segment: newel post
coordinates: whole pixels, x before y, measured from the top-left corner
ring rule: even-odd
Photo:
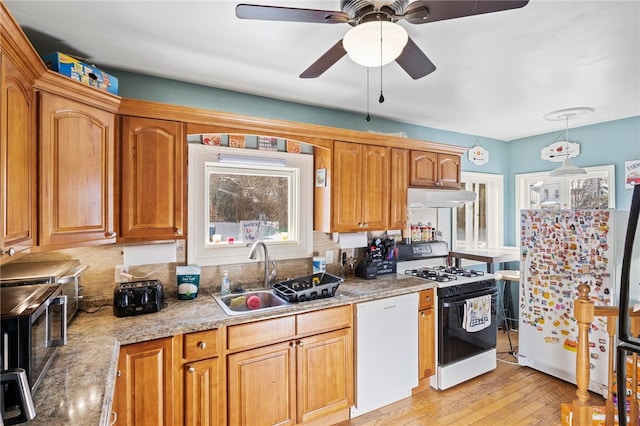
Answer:
[[[577,358],[576,367],[577,399],[573,401],[572,409],[574,416],[574,424],[580,426],[592,425],[592,409],[589,403],[589,394],[588,390],[590,378],[589,349],[588,333],[592,322],[594,319],[594,304],[589,298],[590,286],[586,284],[579,284],[578,289],[579,295],[574,305],[574,315],[578,324],[578,335]]]

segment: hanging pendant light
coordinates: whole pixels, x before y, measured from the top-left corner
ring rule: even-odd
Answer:
[[[585,169],[573,165],[571,161],[569,150],[569,119],[577,117],[594,111],[594,109],[589,107],[576,107],[574,108],[564,109],[552,112],[545,115],[544,118],[551,121],[557,121],[564,120],[566,124],[565,131],[565,138],[564,142],[566,147],[563,161],[561,166],[551,171],[548,175],[553,177],[573,175],[583,175],[587,173]]]

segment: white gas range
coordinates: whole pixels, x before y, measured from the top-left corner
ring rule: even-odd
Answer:
[[[494,275],[480,271],[447,266],[448,248],[446,241],[431,242],[399,246],[399,256],[397,264],[397,273],[411,275],[433,281],[436,289],[435,294],[436,318],[435,322],[437,366],[435,375],[431,377],[430,384],[437,389],[446,389],[496,368],[497,303],[497,287]],[[478,324],[470,325],[469,318],[478,315]]]

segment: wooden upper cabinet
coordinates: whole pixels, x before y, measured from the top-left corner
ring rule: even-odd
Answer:
[[[461,170],[460,165],[460,155],[430,152],[416,151],[410,151],[410,174],[409,185],[415,187],[428,187],[457,189],[461,188],[460,179]]]
[[[379,146],[366,145],[336,141],[334,145],[332,192],[333,210],[332,232],[347,232],[369,230],[385,230],[388,224],[389,189],[388,162],[388,148]]]
[[[38,183],[39,201],[39,245],[51,248],[60,248],[99,243],[115,243],[114,220],[114,135],[115,115],[110,112],[53,94],[40,92],[39,170],[40,174]]]
[[[404,149],[392,148],[390,151],[391,169],[390,173],[391,177],[390,182],[390,204],[389,229],[405,229],[407,218],[407,193],[409,178],[409,151]]]
[[[1,226],[0,243],[0,264],[11,259],[12,256],[28,251],[34,244],[36,225],[36,196],[35,192],[36,176],[35,101],[33,81],[20,70],[7,54],[0,52],[0,103],[0,159],[1,163],[0,184],[0,219]]]
[[[145,241],[172,239],[184,239],[186,234],[185,224],[186,214],[185,192],[186,172],[186,138],[183,124],[179,122],[127,116],[122,117],[120,204],[120,241]]]

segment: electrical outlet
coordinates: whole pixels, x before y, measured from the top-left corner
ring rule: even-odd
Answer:
[[[325,256],[326,264],[330,264],[334,263],[334,251],[332,250],[327,250],[325,254]]]
[[[126,275],[128,271],[128,267],[123,265],[116,265],[115,268],[114,279],[116,284],[117,283],[125,282],[129,281],[128,277]]]

